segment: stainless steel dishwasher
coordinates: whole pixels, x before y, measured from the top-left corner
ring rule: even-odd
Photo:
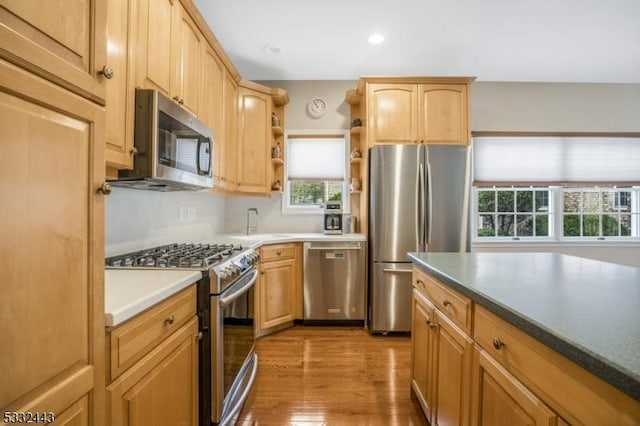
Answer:
[[[364,324],[365,314],[366,288],[366,243],[362,241],[338,241],[332,242],[304,242],[304,323],[312,325],[316,322],[325,324],[330,321],[343,324]]]

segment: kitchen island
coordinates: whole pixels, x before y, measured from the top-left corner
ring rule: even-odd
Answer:
[[[567,362],[567,374],[577,388],[581,384],[599,394],[614,392],[615,400],[625,400],[624,404],[615,406],[615,411],[627,410],[630,422],[640,420],[640,280],[640,268],[620,265],[555,253],[409,253],[408,257],[414,264],[414,289],[417,273],[426,298],[433,310],[460,316],[457,306],[465,306],[468,322],[461,327],[480,353],[474,361],[474,392],[481,394],[477,359],[487,354],[528,387],[553,409],[571,420],[579,419],[562,402],[562,393],[572,393],[573,389],[548,390],[543,383],[553,383],[554,378],[534,378],[534,366],[541,367],[548,360]],[[474,416],[481,417],[481,404],[477,401],[470,404]],[[457,295],[465,304],[452,303],[444,299],[445,294]],[[589,412],[588,401],[580,401],[578,411]],[[539,363],[528,358],[529,351],[541,359]],[[500,332],[518,341],[506,343]],[[539,377],[554,372],[544,370],[536,372]],[[563,387],[563,377],[556,377],[558,387]],[[580,399],[579,392],[567,398]],[[440,292],[429,292],[430,285]],[[438,298],[442,294],[442,300],[429,300]]]

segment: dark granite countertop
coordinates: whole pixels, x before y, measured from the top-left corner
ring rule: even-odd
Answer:
[[[517,327],[565,356],[635,399],[640,401],[640,268],[626,266],[555,253],[408,253],[409,259],[426,271]]]

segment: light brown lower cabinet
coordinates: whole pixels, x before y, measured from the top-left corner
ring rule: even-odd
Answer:
[[[559,419],[557,415],[494,359],[479,347],[474,350],[474,370],[475,392],[473,418],[473,425],[496,426],[557,425]]]
[[[413,268],[413,300],[411,389],[432,426],[455,425],[493,426],[593,424],[640,425],[640,403],[525,333],[422,270]],[[433,283],[445,288],[446,292],[429,292]],[[465,324],[473,337],[453,322]],[[472,316],[469,322],[461,321],[466,315]]]
[[[470,425],[472,363],[473,357],[473,339],[436,308],[424,292],[425,277],[418,277],[414,274],[412,341],[412,388],[430,423],[438,425]]]
[[[436,308],[435,312],[436,322],[436,349],[434,373],[436,374],[437,387],[436,394],[435,425],[466,425],[470,424],[471,375],[472,371],[473,340],[442,313]]]
[[[198,424],[198,322],[195,313],[195,292],[191,292],[194,296],[193,302],[194,310],[189,320],[152,348],[134,364],[121,374],[107,388],[108,424],[112,426],[141,426],[145,425],[164,426],[190,426]],[[164,320],[169,327],[178,321],[179,313],[168,313]],[[143,320],[147,321],[153,309],[129,321]],[[166,310],[167,302],[159,306]],[[184,297],[184,293],[173,297]]]
[[[411,386],[427,418],[432,421],[434,412],[435,400],[435,376],[433,372],[435,351],[434,347],[436,340],[434,314],[434,306],[415,289],[412,305],[412,365]]]
[[[259,267],[260,272],[255,295],[256,316],[257,320],[256,333],[259,336],[267,334],[272,331],[276,331],[291,324],[302,315],[302,271],[301,267],[302,257],[301,243],[286,243],[263,246],[260,250],[261,263]]]

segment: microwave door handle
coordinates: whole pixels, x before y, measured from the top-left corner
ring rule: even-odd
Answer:
[[[210,139],[206,138],[206,139],[199,138],[196,151],[196,159],[197,175],[209,175],[211,170],[211,143]],[[200,155],[201,153],[201,147],[203,143],[206,143],[208,148],[209,154],[208,169],[204,170],[200,167],[201,163],[201,159]]]

